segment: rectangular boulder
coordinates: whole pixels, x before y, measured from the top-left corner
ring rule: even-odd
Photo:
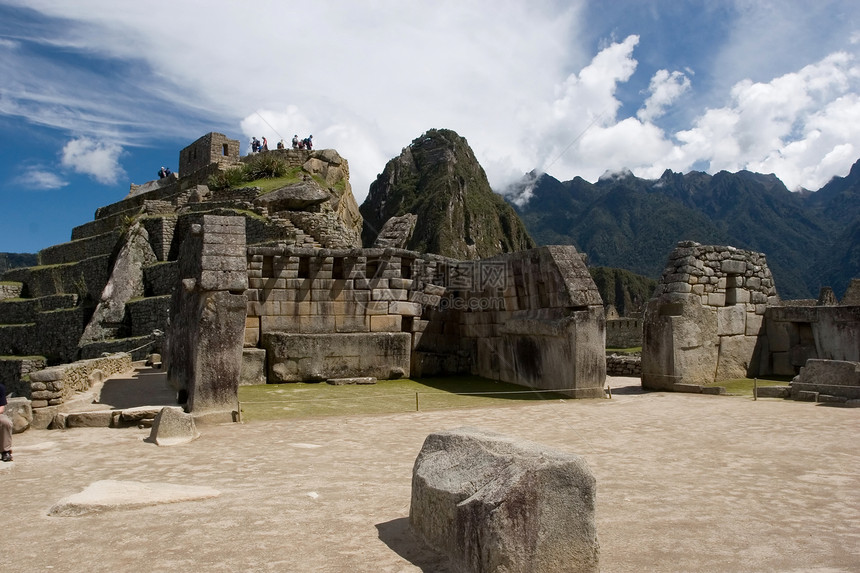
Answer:
[[[458,571],[512,573],[595,572],[599,570],[599,549],[595,521],[596,480],[582,457],[548,448],[539,444],[473,428],[460,428],[428,435],[416,460],[413,471],[410,522],[414,532],[431,547],[447,556]]]

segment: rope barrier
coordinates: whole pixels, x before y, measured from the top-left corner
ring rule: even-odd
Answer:
[[[339,401],[348,400],[366,400],[393,397],[411,398],[414,395],[443,396],[473,396],[496,395],[520,394],[558,393],[577,390],[574,388],[567,389],[539,390],[515,391],[497,391],[475,392],[418,392],[382,394],[377,394],[370,396],[354,396],[339,398],[323,398],[279,400],[253,401],[242,401],[242,404],[296,403],[307,402]]]

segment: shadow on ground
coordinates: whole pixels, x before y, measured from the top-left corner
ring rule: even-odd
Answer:
[[[377,524],[378,536],[390,549],[426,573],[452,573],[446,558],[428,547],[414,535],[409,524],[409,519],[405,517]]]
[[[168,387],[165,372],[149,368],[137,369],[128,376],[111,378],[105,381],[100,393],[99,402],[114,409],[123,409],[144,406],[173,406],[177,405],[175,392]]]

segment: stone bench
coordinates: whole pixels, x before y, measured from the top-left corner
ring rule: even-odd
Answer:
[[[461,428],[428,435],[413,469],[410,521],[413,531],[431,547],[447,556],[458,571],[520,573],[577,572],[595,572],[599,570],[599,549],[595,521],[595,480],[584,459],[579,456],[550,449],[538,444],[474,428]]]

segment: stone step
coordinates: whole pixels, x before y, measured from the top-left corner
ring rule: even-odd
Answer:
[[[786,398],[790,397],[790,386],[758,386],[756,390],[756,397]]]
[[[97,256],[112,254],[122,234],[122,228],[116,227],[109,231],[101,234],[79,239],[42,249],[38,254],[40,265],[51,265],[69,263]]]
[[[81,412],[62,412],[55,415],[51,428],[55,429],[89,427],[107,427],[118,428],[134,426],[143,427],[151,427],[155,418],[164,406],[145,406],[120,410],[104,409],[97,409]]]

